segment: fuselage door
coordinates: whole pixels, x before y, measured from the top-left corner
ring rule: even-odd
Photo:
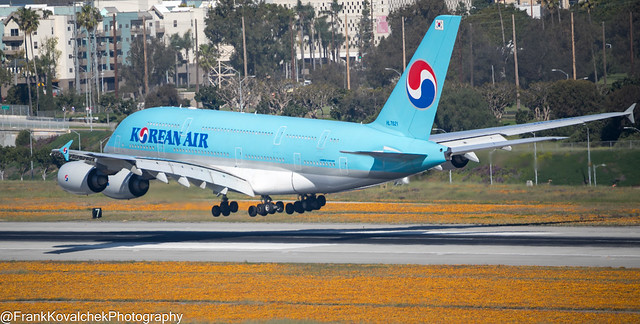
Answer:
[[[326,142],[329,136],[330,132],[329,130],[324,130],[317,144],[317,148],[320,149],[324,149]]]
[[[287,127],[285,126],[281,126],[277,132],[273,143],[275,145],[280,145],[285,132]]]
[[[299,153],[294,153],[294,164],[295,170],[299,170],[298,171],[302,169],[301,160],[301,154]]]
[[[121,137],[120,135],[116,135],[114,148],[114,152],[116,153],[120,153],[122,152],[121,145]]]
[[[193,118],[187,118],[183,123],[181,129],[181,138],[184,139],[189,131]]]
[[[348,175],[349,173],[348,166],[347,157],[340,157],[339,160],[340,173],[343,175]]]
[[[235,150],[235,166],[237,167],[242,165],[243,156],[242,149],[241,147],[236,147]]]

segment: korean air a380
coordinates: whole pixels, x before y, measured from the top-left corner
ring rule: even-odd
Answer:
[[[238,203],[227,198],[227,192],[238,192],[252,197],[260,196],[261,201],[248,209],[249,216],[264,215],[277,212],[300,213],[321,209],[326,203],[325,194],[362,188],[402,178],[431,169],[447,169],[464,167],[469,160],[478,161],[474,151],[500,148],[507,149],[512,145],[562,139],[562,137],[542,137],[511,139],[506,137],[626,115],[633,123],[634,104],[623,112],[606,113],[541,122],[430,135],[460,22],[460,16],[438,16],[432,24],[374,123],[366,124],[175,107],[161,107],[141,110],[124,119],[115,130],[102,153],[70,150],[71,141],[53,153],[62,155],[68,162],[62,165],[58,174],[58,183],[65,191],[82,195],[101,193],[114,199],[133,199],[147,194],[151,180],[167,183],[172,179],[187,187],[192,185],[209,190],[221,197],[221,202],[212,206],[212,216],[227,215],[238,211]],[[298,195],[298,200],[293,203],[273,202],[271,195]]]

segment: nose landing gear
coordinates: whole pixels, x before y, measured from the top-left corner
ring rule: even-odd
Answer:
[[[218,217],[222,214],[224,216],[228,216],[232,213],[236,213],[238,210],[238,202],[234,201],[229,202],[229,201],[226,195],[223,195],[222,201],[221,201],[220,205],[215,205],[212,207],[211,212],[214,217]]]

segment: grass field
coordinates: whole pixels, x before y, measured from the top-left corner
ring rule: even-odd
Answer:
[[[19,310],[23,313],[54,311],[59,313],[117,311],[124,313],[167,312],[184,314],[183,322],[298,322],[302,321],[360,323],[473,322],[606,322],[629,323],[640,321],[640,269],[510,267],[504,266],[429,266],[270,264],[241,264],[157,262],[118,263],[0,262],[0,306],[4,310]]]
[[[561,267],[461,266],[214,263],[200,262],[35,262],[0,262],[0,307],[5,310],[33,313],[54,311],[58,313],[93,312],[179,313],[184,316],[182,323],[241,322],[297,323],[304,322],[385,323],[448,322],[596,322],[640,323],[640,269]],[[90,220],[90,207],[103,207],[105,216],[100,221],[293,222],[440,223],[611,225],[640,225],[639,189],[628,187],[590,187],[459,184],[415,180],[408,186],[381,186],[365,190],[329,195],[327,206],[320,211],[298,215],[280,214],[251,218],[243,212],[227,217],[213,218],[209,212],[210,205],[217,200],[211,193],[200,189],[154,183],[146,196],[132,201],[116,201],[100,195],[78,196],[65,193],[52,181],[0,181],[0,221],[45,221]],[[240,201],[241,210],[256,201]],[[246,199],[234,195],[231,199]]]
[[[498,185],[433,183],[417,180],[406,186],[386,185],[359,191],[328,195],[328,204],[322,210],[309,213],[292,215],[280,214],[251,218],[245,213],[248,206],[257,202],[245,196],[231,196],[230,199],[239,199],[240,211],[228,217],[213,218],[210,213],[211,205],[219,201],[211,192],[197,188],[186,188],[174,183],[167,185],[154,181],[148,194],[139,199],[124,201],[110,199],[100,194],[88,196],[74,196],[63,191],[52,181],[0,181],[0,221],[52,221],[89,220],[92,207],[103,207],[103,221],[192,221],[275,222],[341,222],[398,223],[505,224],[531,224],[640,225],[640,189],[625,187],[577,187],[541,185],[536,187],[528,187],[521,185]],[[277,199],[294,200],[296,196],[273,198]]]

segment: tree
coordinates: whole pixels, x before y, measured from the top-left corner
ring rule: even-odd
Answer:
[[[25,55],[26,65],[29,66],[29,57],[27,51],[27,35],[31,40],[31,36],[34,31],[36,31],[39,25],[39,17],[35,11],[29,8],[22,7],[17,10],[17,19],[16,21],[20,30],[22,30],[24,35],[24,41]],[[28,80],[27,82],[30,110],[30,112],[33,116],[33,105],[30,87],[30,83]],[[31,51],[33,56],[33,48],[31,45]],[[29,71],[28,67],[26,71]]]
[[[515,95],[515,87],[510,83],[504,82],[500,82],[494,85],[487,83],[480,88],[483,96],[488,105],[496,119],[501,120],[506,108],[514,103]]]
[[[178,34],[174,34],[170,36],[170,43],[171,47],[177,50],[179,56],[179,61],[186,64],[187,82],[187,89],[190,85],[189,70],[190,59],[189,54],[194,46],[194,42],[190,28],[181,36]],[[182,50],[186,51],[185,52],[185,57],[182,56]],[[176,76],[178,72],[176,69]]]
[[[361,59],[362,65],[364,68],[364,57],[366,54],[370,54],[374,47],[373,36],[372,23],[370,15],[371,13],[370,2],[366,0],[362,1],[362,9],[361,13],[362,15],[358,25],[358,44],[359,56]]]
[[[198,51],[199,59],[199,66],[205,71],[207,75],[217,66],[219,56],[215,46],[208,44],[201,44]]]
[[[179,106],[180,102],[177,90],[174,85],[168,84],[159,87],[152,91],[146,96],[145,101],[145,108],[164,106]]]
[[[205,109],[210,109],[219,110],[224,103],[223,99],[218,94],[217,87],[209,86],[203,86],[205,87],[200,87],[199,91],[196,93],[195,98],[196,101],[201,103]]]
[[[230,58],[231,65],[238,71],[242,71],[244,64],[242,31],[241,22],[243,16],[245,21],[247,62],[248,74],[259,77],[272,76],[277,77],[283,73],[283,64],[291,59],[290,36],[291,38],[290,23],[293,18],[292,12],[282,6],[260,2],[255,3],[247,0],[221,0],[216,7],[210,10],[206,20],[205,33],[214,46],[231,45],[235,49]]]
[[[46,97],[40,99],[40,106],[42,106],[49,110],[55,109],[53,94],[53,89],[52,82],[56,75],[56,71],[59,59],[61,55],[61,51],[57,49],[58,38],[54,37],[55,38],[46,38],[43,44],[44,51],[41,51],[41,55],[38,59],[38,76],[44,76],[46,83]],[[38,79],[43,79],[39,77]]]
[[[448,132],[458,131],[497,126],[497,120],[493,115],[488,105],[483,99],[481,94],[473,88],[467,86],[455,85],[451,85],[444,88],[441,97],[434,125]]]
[[[538,82],[530,85],[528,89],[522,92],[521,100],[523,105],[529,108],[534,118],[539,121],[548,121],[551,117],[551,106],[549,101],[549,97],[551,84],[550,82]],[[528,116],[528,114],[522,117]]]
[[[553,119],[579,116],[601,111],[601,104],[603,100],[602,96],[598,92],[594,83],[584,80],[563,80],[553,83],[550,88],[549,99],[549,105],[553,107],[552,114]]]
[[[86,33],[88,48],[88,59],[89,65],[87,71],[94,74],[95,78],[95,86],[98,90],[98,82],[97,71],[98,67],[97,58],[97,44],[95,30],[99,22],[102,21],[102,17],[97,8],[90,4],[85,4],[77,14],[76,20],[78,28],[86,28],[87,34]],[[90,81],[87,81],[87,91],[93,86]],[[90,101],[88,105],[92,105],[92,102]],[[92,100],[91,95],[89,100]]]
[[[337,0],[332,0],[328,13],[331,18],[331,35],[332,33],[331,42],[331,48],[332,58],[334,62],[338,60],[338,55],[337,51],[339,47],[336,45],[340,43],[338,35],[342,35],[340,33],[336,33],[336,27],[338,24],[339,16],[338,18],[339,13],[343,10],[344,4],[339,4]]]
[[[150,87],[154,87],[166,83],[166,76],[171,69],[172,71],[175,60],[175,51],[171,48],[167,46],[159,38],[151,38],[147,48],[147,63],[148,79]],[[142,38],[138,37],[132,43],[127,60],[127,64],[123,66],[122,73],[125,83],[121,90],[124,92],[134,93],[139,98],[143,96],[144,80],[144,62],[145,64]]]

